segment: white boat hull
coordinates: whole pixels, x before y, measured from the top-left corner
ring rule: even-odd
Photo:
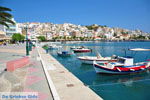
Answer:
[[[111,57],[107,57],[99,59],[96,58],[98,57],[90,57],[86,56],[88,57],[78,57],[78,58],[82,63],[87,64],[93,64],[93,61],[96,61],[97,63],[101,63],[114,62],[117,60],[115,59],[111,59]]]
[[[97,74],[98,73],[102,73],[115,74],[122,74],[119,72],[108,71],[103,69],[97,68],[94,66],[94,68]]]
[[[92,62],[96,60],[82,60],[80,59],[81,62],[85,64],[92,64],[94,63]],[[98,63],[105,63],[109,61],[107,61],[95,61]]]

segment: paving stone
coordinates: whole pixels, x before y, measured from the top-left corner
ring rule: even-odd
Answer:
[[[11,83],[7,80],[1,77],[0,80],[0,92],[7,92],[11,91]]]

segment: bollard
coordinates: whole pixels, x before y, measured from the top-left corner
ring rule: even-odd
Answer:
[[[32,51],[32,43],[29,43],[29,51]]]
[[[46,53],[48,53],[48,50],[50,49],[46,49]]]

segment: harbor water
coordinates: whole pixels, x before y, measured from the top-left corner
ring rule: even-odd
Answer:
[[[115,55],[120,56],[133,56],[134,58],[134,62],[141,62],[145,61],[150,58],[150,52],[134,52],[128,51],[128,49],[135,48],[150,48],[150,42],[93,42],[87,43],[81,43],[67,44],[63,44],[62,50],[69,50],[67,51],[73,52],[70,48],[70,47],[75,46],[84,46],[93,50],[89,53],[74,53],[73,56],[69,57],[63,57],[57,56],[57,54],[58,50],[49,50],[49,53],[54,57],[62,64],[71,72],[77,77],[86,85],[94,91],[99,95],[105,100],[149,100],[150,98],[150,94],[149,96],[150,90],[150,72],[148,71],[141,73],[134,74],[130,75],[114,75],[100,74],[96,74],[94,69],[92,65],[82,64],[77,58],[77,57],[82,56],[95,56],[98,51],[103,57]]]

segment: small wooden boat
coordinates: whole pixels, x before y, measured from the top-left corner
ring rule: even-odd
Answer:
[[[117,61],[116,57],[118,57],[114,55],[111,57],[103,57],[98,53],[97,52],[97,56],[86,56],[78,57],[78,58],[82,63],[89,64],[93,64],[93,61],[97,61],[95,62],[100,63],[112,62],[116,62]]]
[[[98,64],[97,64],[95,60],[93,63],[94,68],[96,72],[96,73],[100,73],[113,74],[128,74],[132,73],[141,72],[147,70],[150,66],[150,62],[143,62],[137,63],[133,63],[133,58],[131,57],[119,57],[117,62],[104,63]]]
[[[64,57],[68,57],[72,55],[72,53],[70,53],[67,51],[64,51],[56,53],[58,54],[58,56]]]
[[[63,46],[50,45],[48,48],[50,50],[57,50]]]
[[[74,47],[70,47],[70,49],[81,49],[85,47],[83,46],[72,46]]]
[[[69,48],[71,49],[76,49],[76,47],[74,46],[72,47]]]
[[[134,59],[131,57],[127,56],[125,57],[119,57],[117,58],[117,62],[104,63],[98,64],[97,64],[95,60],[93,63],[94,68],[96,72],[96,73],[100,73],[113,74],[127,74],[140,72],[147,71],[145,70],[150,69],[150,60],[148,60],[145,62],[134,63]],[[150,51],[150,49],[136,48],[134,49],[128,49],[131,51],[137,51],[135,52],[142,51]]]
[[[86,48],[76,48],[78,49],[73,49],[74,53],[78,53],[87,52],[91,52],[93,50]]]

